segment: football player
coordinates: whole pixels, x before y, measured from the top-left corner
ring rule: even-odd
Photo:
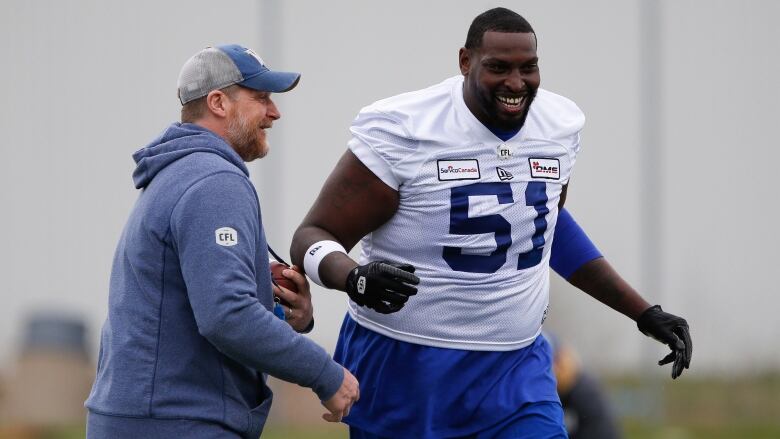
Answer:
[[[579,135],[585,116],[571,100],[540,88],[536,35],[526,19],[505,8],[495,8],[475,17],[459,55],[461,74],[426,89],[383,99],[362,109],[352,125],[350,147],[330,175],[314,205],[297,230],[291,250],[293,260],[316,284],[345,291],[351,298],[334,357],[361,380],[361,397],[345,420],[353,438],[532,437],[566,437],[547,341],[539,334],[547,313],[551,249],[556,223],[562,216],[568,182],[580,148]],[[674,362],[672,374],[675,378],[690,364],[691,342],[686,321],[652,306],[630,287],[593,248],[582,244],[575,223],[567,217],[570,250],[562,251],[560,263],[569,281],[602,302],[637,321],[642,332],[672,347],[663,363]],[[360,262],[353,261],[346,252],[362,239]],[[591,257],[571,257],[591,252]]]

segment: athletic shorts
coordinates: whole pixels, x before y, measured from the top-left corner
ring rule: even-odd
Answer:
[[[425,346],[396,340],[362,327],[348,315],[344,319],[334,358],[352,372],[360,382],[361,397],[344,420],[348,425],[380,437],[397,438],[436,439],[446,437],[467,437],[489,429],[520,415],[521,408],[537,403],[549,402],[561,407],[552,370],[551,348],[545,338],[541,335],[528,347],[511,351],[471,351]],[[562,418],[556,415],[549,418]]]

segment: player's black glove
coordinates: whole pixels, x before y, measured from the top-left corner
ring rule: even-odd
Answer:
[[[658,365],[664,365],[673,361],[672,378],[675,379],[680,376],[683,370],[689,368],[692,355],[692,343],[687,322],[683,318],[664,312],[658,304],[649,308],[642,313],[637,321],[637,326],[643,334],[669,346],[672,352],[659,361]]]
[[[383,314],[387,314],[399,311],[411,296],[417,293],[417,288],[413,286],[419,284],[419,278],[413,274],[416,268],[411,265],[391,263],[386,261],[376,261],[356,267],[349,273],[346,283],[346,292],[353,301],[359,305],[367,307]]]

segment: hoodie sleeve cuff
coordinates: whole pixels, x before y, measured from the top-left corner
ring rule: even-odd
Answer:
[[[322,402],[329,400],[334,396],[341,386],[344,378],[344,368],[333,360],[328,360],[324,366],[322,371],[316,380],[316,384],[312,388]]]

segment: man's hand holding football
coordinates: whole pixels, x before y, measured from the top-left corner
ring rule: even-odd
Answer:
[[[313,308],[309,283],[301,272],[300,268],[296,266],[284,269],[281,273],[292,285],[287,284],[280,281],[274,283],[273,287],[274,295],[279,298],[284,310],[286,321],[298,332],[304,332],[311,327],[313,316]]]

